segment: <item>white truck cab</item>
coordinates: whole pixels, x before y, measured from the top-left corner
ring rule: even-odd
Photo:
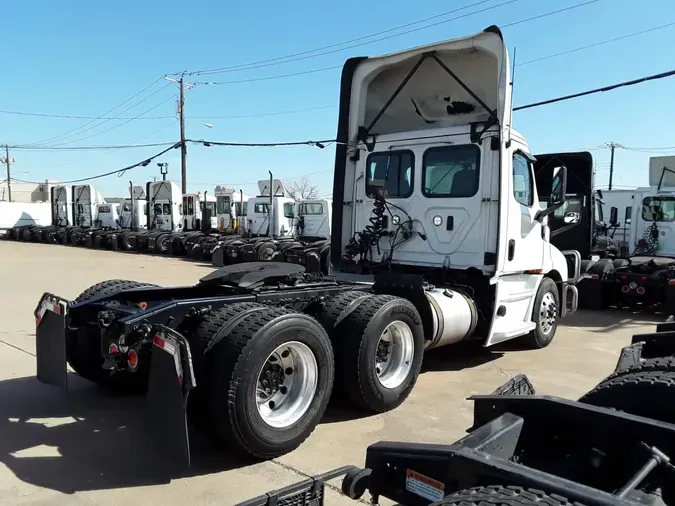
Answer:
[[[182,195],[179,186],[175,183],[171,181],[153,181],[146,184],[146,193],[148,197],[148,203],[147,226],[148,230],[163,231],[181,231],[183,228],[183,214]]]
[[[205,206],[210,210],[209,226],[212,231],[217,226],[216,213],[216,197],[211,195],[206,192],[199,192],[192,194],[183,194],[183,231],[193,231],[202,230],[202,225],[203,213]]]
[[[249,199],[246,212],[247,230],[252,237],[269,236],[276,238],[292,237],[294,233],[295,209],[295,201],[288,194],[282,181],[278,179],[271,179],[257,181],[260,193],[257,197]]]
[[[318,238],[330,239],[331,235],[331,231],[332,199],[302,199],[297,204],[296,229],[297,236],[303,238]]]
[[[675,156],[650,157],[649,166],[649,186],[637,188],[634,192],[629,237],[629,252],[636,256],[646,256],[675,257]]]
[[[118,203],[107,203],[105,204],[98,204],[97,209],[96,218],[95,222],[97,227],[109,229],[118,229],[121,225],[121,205]]]
[[[51,212],[52,216],[51,225],[59,227],[73,226],[73,217],[72,194],[69,187],[61,185],[50,187]]]
[[[99,191],[95,189],[92,185],[72,185],[72,191],[73,213],[73,221],[75,226],[83,228],[87,228],[94,227],[97,219],[97,209],[100,204],[105,204],[105,201]]]
[[[550,204],[541,211],[533,173],[533,157],[525,137],[512,128],[512,111],[508,53],[500,29],[493,26],[478,34],[375,58],[351,58],[343,68],[335,170],[331,260],[335,275],[374,274],[386,270],[421,276],[438,287],[447,286],[445,294],[425,292],[433,308],[434,328],[463,329],[457,332],[440,331],[437,339],[445,345],[477,332],[487,346],[528,333],[539,347],[547,345],[554,336],[557,318],[576,310],[580,259],[578,251],[562,252],[550,243],[546,216],[565,203],[566,167],[555,167]]]
[[[216,229],[221,233],[237,233],[239,224],[245,222],[245,215],[246,209],[242,207],[242,201],[245,205],[249,197],[244,195],[242,191],[236,192],[234,187],[227,185],[217,185],[214,192],[216,199]]]

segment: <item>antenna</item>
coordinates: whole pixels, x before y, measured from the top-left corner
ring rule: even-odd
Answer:
[[[515,80],[516,58],[516,49],[515,45],[513,51],[513,56],[511,74],[511,84],[510,82],[511,87],[510,108],[511,112],[509,126],[509,140],[511,136],[512,125],[513,121],[513,104],[514,86]]]

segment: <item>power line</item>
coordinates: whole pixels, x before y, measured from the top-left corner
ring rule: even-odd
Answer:
[[[161,81],[162,78],[160,77],[145,87],[140,91],[121,103],[109,110],[102,114],[101,116],[106,116],[129,102],[149,89],[157,83]],[[66,136],[71,133],[80,130],[85,127],[96,121],[97,120],[92,120],[80,126],[73,129],[67,131],[61,134],[39,141],[32,144],[43,144],[56,139]]]
[[[538,102],[513,108],[513,111],[516,111],[550,104],[597,93],[611,91],[620,87],[628,87],[650,81],[663,79],[675,75],[675,70],[669,71],[615,84],[606,86],[577,93],[563,96]]]
[[[69,184],[89,181],[113,175],[118,175],[119,178],[127,171],[137,167],[149,165],[153,160],[165,154],[173,149],[180,147],[180,143],[174,143],[174,144],[160,152],[140,162],[130,165],[126,167],[84,178],[60,182],[60,184]],[[22,180],[13,178],[14,181],[30,184],[42,184],[39,182]]]
[[[531,60],[516,63],[516,67],[527,65],[585,50],[652,32],[675,25],[675,21],[666,24],[631,33],[605,40],[536,58]],[[128,117],[108,116],[89,116],[58,114],[26,112],[22,111],[0,110],[0,114],[32,116],[54,118],[106,120],[161,120],[174,119],[175,116]],[[254,114],[240,115],[206,116],[197,116],[187,117],[186,120],[235,119],[241,119],[300,113],[335,108],[338,104],[332,104],[313,107]],[[283,78],[342,68],[343,64],[287,74],[224,82],[198,82],[194,84],[232,84]]]
[[[465,14],[418,28],[364,42],[358,42],[366,39],[418,24],[483,4],[490,0],[482,0],[477,2],[423,19],[378,32],[322,47],[293,54],[241,65],[189,72],[185,75],[206,75],[250,70],[289,63],[335,53],[404,35],[429,28],[480,13],[495,9],[502,6],[514,3],[521,0],[511,0],[473,12]],[[346,46],[335,50],[339,46]]]
[[[135,117],[129,119],[119,124],[113,126],[105,130],[80,138],[68,141],[59,146],[65,146],[74,142],[80,142],[109,132],[115,129],[119,128],[140,117],[158,108],[168,102],[176,99],[173,95],[152,107],[146,110]]]
[[[135,148],[140,148],[166,146],[173,145],[175,142],[165,142],[161,143],[139,144],[113,145],[89,146],[45,146],[23,145],[9,145],[10,149],[16,150],[33,151],[81,151],[92,150],[96,151],[103,150],[113,150]],[[158,131],[149,135],[154,135]],[[169,127],[165,127],[161,130],[163,130]]]
[[[569,95],[562,96],[542,101],[515,107],[514,106],[513,111],[518,111],[569,100],[597,93],[611,91],[623,87],[628,87],[647,82],[666,78],[675,75],[675,69],[669,71],[622,82]],[[303,141],[270,142],[262,143],[228,142],[197,140],[188,139],[187,142],[201,144],[207,147],[212,146],[247,147],[272,147],[295,146],[306,145],[322,148],[331,143],[344,144],[334,139],[326,139],[318,141],[307,140]],[[404,141],[417,140],[436,137],[447,137],[451,135],[467,135],[463,133],[458,134],[444,134],[435,136],[417,137],[405,139],[399,139],[399,141]],[[601,146],[593,149],[599,149],[604,146]]]
[[[666,28],[675,25],[675,22],[671,22],[666,24],[636,32],[605,40],[568,50],[548,55],[543,57],[537,58],[523,62],[517,63],[516,66],[522,66],[546,60],[553,58],[570,54],[595,47],[627,39]]]
[[[370,41],[349,45],[339,49],[335,49],[314,54],[291,59],[283,62],[266,64],[237,70],[249,70],[307,59],[339,52],[397,37],[436,26],[467,17],[472,15],[481,13],[519,1],[520,0],[509,0],[500,4],[431,24],[384,37],[381,37]],[[526,18],[499,26],[503,29],[543,18],[559,14],[595,3],[601,0],[588,0],[584,2],[563,8]],[[235,70],[229,70],[225,69],[215,69],[208,71],[198,71],[190,73],[197,75],[209,75],[223,73],[228,73]],[[336,68],[341,68],[341,65],[308,71],[283,75],[283,77],[288,77],[292,75],[300,75],[312,72],[319,72]],[[258,79],[229,81],[221,83],[213,82],[204,82],[196,84],[229,84],[241,82],[251,82],[259,80],[264,80],[267,78],[256,78]]]

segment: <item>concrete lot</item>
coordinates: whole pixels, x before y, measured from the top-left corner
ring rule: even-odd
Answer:
[[[142,498],[143,504],[232,504],[323,471],[346,464],[363,464],[366,446],[381,439],[438,443],[451,442],[462,435],[472,421],[472,404],[465,400],[470,394],[489,393],[514,374],[525,372],[539,392],[576,399],[613,370],[620,347],[628,343],[632,334],[650,331],[657,319],[623,313],[579,313],[567,319],[550,348],[538,351],[499,350],[487,351],[480,348],[444,348],[428,355],[418,384],[406,403],[394,412],[365,418],[341,408],[330,408],[321,425],[300,449],[274,461],[254,464],[232,460],[204,436],[196,437],[192,471],[179,476],[167,474],[152,458],[151,450],[143,442],[142,413],[143,399],[114,398],[97,391],[93,386],[71,374],[71,392],[67,398],[35,380],[33,310],[44,290],[72,299],[93,283],[112,278],[134,279],[166,285],[191,284],[212,269],[205,266],[180,260],[48,245],[0,241],[0,496],[1,504],[117,504]],[[329,490],[328,505],[355,504]]]

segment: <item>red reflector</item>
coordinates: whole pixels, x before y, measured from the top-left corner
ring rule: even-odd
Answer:
[[[627,275],[623,274],[622,276],[621,274],[621,279],[624,280],[628,279],[627,278]]]
[[[129,368],[133,370],[134,368],[135,370],[138,365],[138,355],[136,351],[133,350],[129,352],[128,357],[128,364]]]
[[[591,279],[595,279],[595,280],[599,279],[599,275],[595,274],[592,274],[591,277]]]
[[[163,349],[164,349],[165,341],[166,340],[159,336],[155,336],[153,339],[153,344]]]
[[[647,277],[646,276],[642,276],[641,279],[641,281],[647,281]]]

